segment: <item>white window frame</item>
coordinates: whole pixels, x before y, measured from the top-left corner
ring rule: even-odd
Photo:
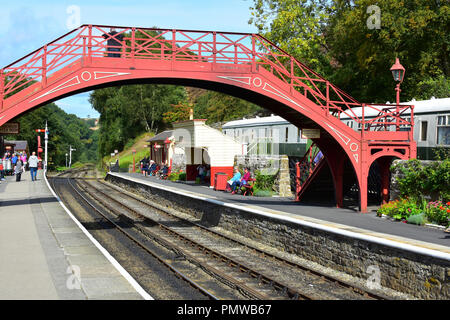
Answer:
[[[438,128],[441,127],[450,127],[450,115],[448,114],[440,114],[442,115],[437,115],[436,120],[436,125],[435,138],[435,142],[436,146],[450,146],[450,144],[439,144],[438,141]],[[444,119],[443,124],[439,124],[439,118],[443,118]]]

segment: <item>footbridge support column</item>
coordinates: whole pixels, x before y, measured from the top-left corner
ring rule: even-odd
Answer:
[[[368,145],[367,141],[361,141],[361,148],[359,168],[357,168],[357,176],[359,187],[360,198],[359,205],[359,211],[362,213],[367,213],[368,197],[368,178],[370,166],[369,164]]]
[[[390,177],[390,168],[392,161],[392,157],[383,157],[376,160],[379,166],[381,181],[381,192],[382,202],[383,204],[388,202],[390,194],[389,195]]]
[[[336,150],[331,150],[327,152],[326,158],[331,172],[335,190],[336,207],[341,208],[343,207],[343,186],[344,176],[343,178],[344,170],[344,165],[347,158],[342,155],[342,151]]]

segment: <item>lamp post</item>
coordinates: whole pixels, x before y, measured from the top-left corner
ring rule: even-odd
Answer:
[[[398,82],[396,86],[396,114],[397,118],[396,125],[396,131],[399,131],[399,112],[400,96],[401,88],[400,90],[400,85],[403,81],[405,73],[405,68],[400,64],[399,59],[400,58],[396,58],[394,65],[393,64],[390,70],[391,70],[394,80],[394,81]]]
[[[69,151],[69,168],[71,168],[72,159],[71,154],[72,156],[72,151],[76,151],[76,149],[73,149],[70,144]]]
[[[135,173],[135,158],[136,150],[133,149],[132,151],[133,157],[133,168],[132,172]]]
[[[47,122],[46,120],[45,129],[45,133],[44,137],[45,141],[45,156],[44,169],[44,173],[45,175],[47,171],[48,161],[48,136],[49,132],[48,129]]]
[[[68,165],[67,160],[68,154],[66,153],[65,155],[66,159],[66,164],[65,162],[66,169]]]

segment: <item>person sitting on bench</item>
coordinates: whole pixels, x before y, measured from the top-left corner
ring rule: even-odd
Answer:
[[[150,160],[150,165],[148,169],[149,175],[156,175],[156,171],[157,167],[156,163],[152,160]]]
[[[162,179],[166,179],[168,175],[169,168],[165,162],[164,161],[161,165],[159,172],[159,178]]]
[[[241,173],[240,173],[238,168],[236,167],[234,171],[235,171],[234,175],[233,176],[230,180],[227,181],[233,195],[235,192],[235,190],[240,184]]]
[[[240,181],[239,188],[243,187],[248,184],[248,182],[251,178],[251,174],[249,170],[249,168],[244,168],[244,174],[241,179]]]

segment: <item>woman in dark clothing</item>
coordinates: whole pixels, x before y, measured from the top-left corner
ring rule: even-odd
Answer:
[[[23,163],[19,156],[19,158],[17,160],[14,170],[16,177],[16,182],[19,182],[21,179],[21,174],[23,170]]]

